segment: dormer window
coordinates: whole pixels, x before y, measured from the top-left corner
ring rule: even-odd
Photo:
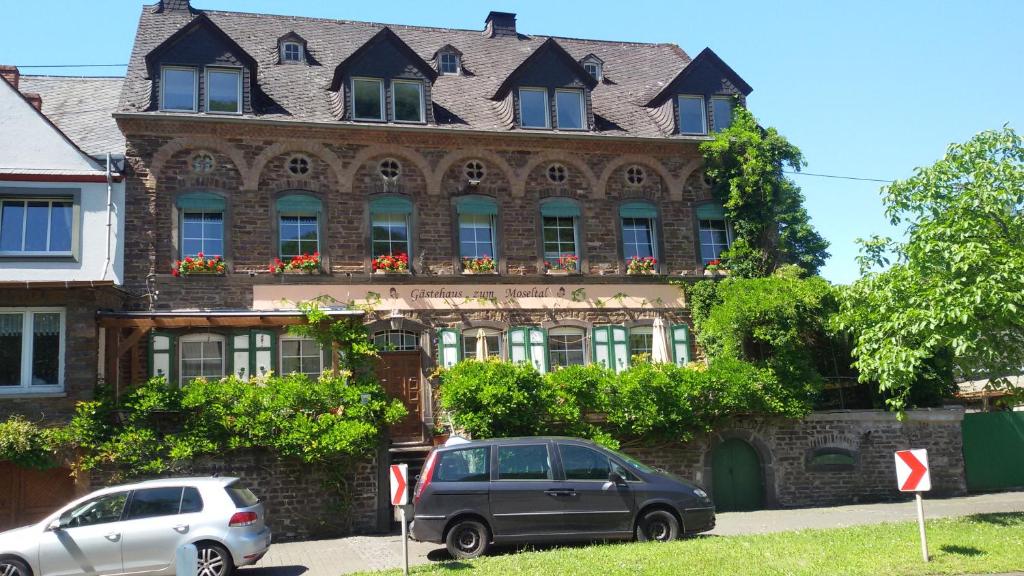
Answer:
[[[596,80],[601,81],[601,64],[594,62],[585,62],[583,65],[585,70]]]
[[[384,87],[382,79],[366,78],[353,78],[352,83],[353,116],[354,120],[384,121]]]
[[[732,124],[733,110],[733,98],[726,96],[717,96],[711,98],[713,122],[715,132],[719,132],[725,130]]]
[[[458,55],[453,52],[441,52],[439,55],[439,73],[447,75],[458,75],[460,72],[460,64]]]
[[[679,95],[678,102],[679,130],[680,134],[701,135],[707,134],[707,119],[705,105],[703,96],[697,95]]]
[[[548,94],[546,88],[519,88],[520,114],[520,123],[523,128],[539,128],[543,129],[550,128],[550,117],[548,101]]]
[[[391,84],[392,88],[392,114],[395,122],[416,123],[425,122],[423,88],[422,82],[410,80],[393,80]]]
[[[240,114],[242,103],[242,92],[241,85],[242,75],[240,69],[214,68],[206,68],[206,112]]]
[[[283,42],[281,46],[281,60],[285,63],[301,63],[303,60],[303,48],[301,44],[297,42]]]
[[[570,89],[560,89],[556,91],[556,108],[557,128],[561,130],[581,130],[585,128],[584,99],[582,90]]]
[[[193,112],[197,111],[197,96],[198,90],[196,69],[189,67],[176,67],[166,66],[162,67],[160,109],[171,111],[184,111]]]

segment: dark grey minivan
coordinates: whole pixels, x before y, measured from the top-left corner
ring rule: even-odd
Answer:
[[[715,507],[705,491],[699,487],[586,440],[554,437],[526,437],[473,441],[435,449],[427,458],[414,492],[415,511],[411,534],[418,541],[444,543],[455,558],[472,558],[483,554],[491,543],[534,543],[608,539],[671,540],[681,535],[710,531],[715,525]]]

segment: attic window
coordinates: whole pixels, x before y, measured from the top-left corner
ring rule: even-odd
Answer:
[[[193,155],[191,161],[191,167],[193,172],[199,174],[208,174],[215,168],[215,161],[213,156],[211,153],[204,151],[200,151]]]
[[[161,110],[184,111],[197,112],[197,95],[198,91],[196,69],[188,67],[174,67],[166,66],[161,68],[161,95],[160,106]]]
[[[401,173],[401,164],[396,160],[391,158],[387,158],[378,163],[378,172],[385,181],[392,182],[397,180]]]
[[[460,64],[458,56],[456,53],[446,51],[439,54],[439,73],[447,75],[458,75],[460,70]]]
[[[627,184],[634,186],[642,185],[646,177],[644,169],[638,165],[630,165],[625,172],[625,176]]]
[[[308,174],[310,170],[310,166],[309,159],[303,155],[295,155],[290,157],[287,163],[287,168],[290,173],[294,175],[301,176]]]
[[[465,174],[469,182],[478,183],[485,177],[485,168],[483,163],[478,160],[471,160],[465,164]]]
[[[353,119],[360,120],[384,121],[384,95],[383,80],[371,78],[354,78],[352,82],[353,104]]]
[[[303,59],[303,49],[301,44],[297,42],[283,42],[281,50],[281,61],[287,63],[300,63]]]
[[[546,88],[520,88],[519,92],[520,124],[522,128],[550,128],[550,115],[548,105],[548,96]]]
[[[600,63],[594,62],[584,62],[583,66],[587,73],[591,75],[596,81],[601,81],[602,77],[602,67]]]
[[[703,96],[697,95],[680,95],[678,98],[679,132],[682,134],[698,134],[702,135],[707,133],[707,118],[704,100]]]
[[[553,163],[548,167],[547,176],[550,182],[557,184],[561,184],[566,181],[568,173],[566,168],[563,164],[557,163]]]

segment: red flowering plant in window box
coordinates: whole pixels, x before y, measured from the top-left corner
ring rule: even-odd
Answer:
[[[462,258],[463,272],[469,274],[490,274],[496,272],[496,262],[488,254],[478,258]]]
[[[378,256],[372,260],[371,264],[374,272],[383,274],[388,273],[407,273],[409,270],[408,259],[408,255],[404,253],[399,253],[392,255],[382,255]]]
[[[713,259],[708,262],[705,266],[705,272],[711,274],[724,275],[728,273],[728,267],[719,259]]]
[[[223,274],[226,270],[226,265],[221,256],[217,255],[210,257],[206,257],[203,252],[199,252],[195,257],[187,257],[181,260],[177,260],[173,266],[171,272],[174,277],[198,274]]]
[[[636,275],[651,275],[656,273],[657,263],[657,259],[652,256],[648,256],[642,257],[634,256],[627,262],[627,274]]]
[[[547,273],[552,274],[566,274],[576,272],[579,265],[579,257],[575,254],[563,254],[553,261],[547,259],[544,264]]]
[[[302,272],[312,274],[321,270],[321,261],[319,252],[315,252],[311,255],[307,253],[295,256],[287,263],[276,257],[273,262],[269,265],[269,272],[276,274],[283,274],[289,272]]]

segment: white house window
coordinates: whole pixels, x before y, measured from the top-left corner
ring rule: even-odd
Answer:
[[[550,115],[548,103],[548,94],[546,88],[519,88],[520,122],[522,128],[550,128]]]
[[[0,394],[55,392],[63,390],[65,343],[65,313],[63,308],[0,308]]]
[[[73,201],[69,199],[46,199],[40,198],[20,199],[9,198],[0,200],[0,255],[30,255],[56,256],[72,254],[73,211]]]
[[[699,219],[699,230],[702,261],[705,265],[712,261],[720,259],[722,252],[728,248],[730,243],[730,232],[725,219]]]
[[[713,97],[711,101],[712,105],[712,112],[714,124],[714,131],[719,132],[724,130],[731,126],[733,115],[733,102],[731,97]]]
[[[679,129],[681,134],[707,134],[707,120],[704,100],[703,96],[695,95],[681,95],[678,97],[679,119]]]
[[[556,113],[558,129],[567,130],[581,130],[585,128],[584,111],[584,103],[583,92],[580,90],[561,90],[556,90]]]
[[[382,255],[396,255],[409,253],[409,236],[408,215],[403,213],[380,213],[374,212],[371,220],[372,236],[372,256],[375,258]]]
[[[207,256],[224,255],[223,245],[224,217],[223,211],[182,211],[182,230],[181,253],[182,257],[194,257],[200,252]]]
[[[459,74],[460,65],[458,55],[452,52],[442,52],[440,55],[440,74],[455,75]]]
[[[284,42],[282,45],[282,61],[286,62],[295,63],[301,62],[303,50],[301,44],[297,42]]]
[[[179,369],[180,383],[185,384],[197,378],[218,379],[225,376],[225,342],[223,336],[212,334],[185,335],[179,339],[180,351],[180,364]]]
[[[653,326],[640,326],[632,328],[629,332],[629,351],[631,358],[642,354],[650,356],[653,350]]]
[[[463,358],[470,359],[485,360],[486,358],[481,358],[477,356],[478,342],[478,335],[481,329],[479,328],[471,328],[463,331],[462,335],[463,349]],[[502,342],[502,336],[500,331],[494,329],[484,328],[484,336],[486,340],[486,348],[487,358],[501,358]]]
[[[393,182],[397,180],[401,173],[401,166],[398,161],[390,158],[381,160],[378,166],[378,172],[385,181]]]
[[[241,114],[242,90],[241,86],[242,72],[238,69],[207,68],[206,95],[206,112]]]
[[[567,327],[560,327],[549,330],[548,336],[549,364],[551,368],[575,365],[581,365],[585,364],[584,343],[584,332],[581,328]]]
[[[161,90],[160,109],[171,111],[188,111],[193,112],[197,111],[197,96],[198,90],[196,69],[185,67],[162,67],[161,72]]]
[[[633,257],[642,258],[654,256],[654,245],[653,220],[648,218],[622,218],[624,255],[627,262]]]
[[[419,349],[419,335],[413,332],[401,330],[392,330],[387,330],[376,332],[373,337],[374,344],[381,350],[390,351],[414,351]]]
[[[583,65],[584,69],[596,80],[600,81],[602,79],[602,75],[601,64],[594,62],[585,62]]]
[[[353,118],[357,120],[384,121],[384,89],[382,80],[369,78],[354,78],[352,82],[353,102]]]
[[[396,122],[425,122],[423,90],[423,82],[403,80],[392,80],[392,95],[393,117]]]
[[[309,338],[293,337],[281,337],[280,342],[280,368],[282,374],[301,373],[313,378],[318,378],[324,370],[323,361],[323,350],[317,341]]]
[[[314,215],[287,215],[281,214],[280,219],[280,258],[289,259],[299,255],[316,253],[319,249],[318,228],[318,218]]]
[[[459,215],[459,235],[460,257],[465,258],[495,257],[494,242],[495,231],[494,216],[487,214],[466,213]]]

